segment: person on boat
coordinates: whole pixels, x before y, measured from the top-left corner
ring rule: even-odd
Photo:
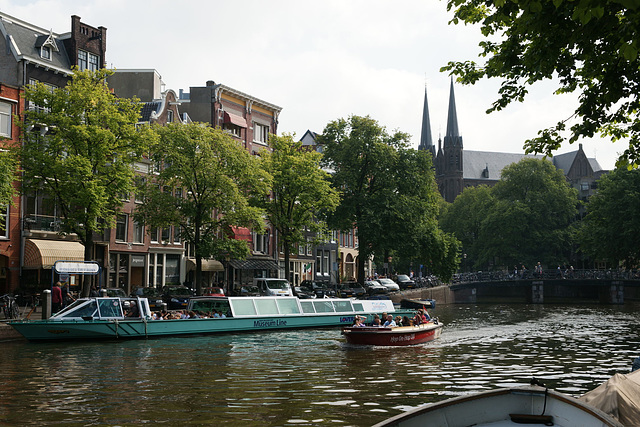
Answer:
[[[405,326],[412,326],[413,323],[412,322],[408,317],[408,316],[405,315],[402,319],[402,325]]]
[[[387,319],[383,325],[383,327],[395,327],[397,326],[392,315],[388,315],[387,318]]]
[[[403,322],[403,320],[401,316],[396,316],[395,321],[397,326],[401,327],[402,326],[406,326]]]
[[[139,317],[139,313],[137,305],[137,303],[133,301],[129,302],[125,302],[125,307],[129,307],[125,315],[125,317]]]
[[[366,325],[362,322],[362,318],[359,316],[355,316],[355,322],[353,325],[353,327],[365,327]]]
[[[373,327],[380,327],[381,325],[381,321],[379,316],[375,314],[372,324]]]

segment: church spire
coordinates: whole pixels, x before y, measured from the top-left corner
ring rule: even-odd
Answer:
[[[454,92],[453,79],[451,79],[450,94],[448,113],[446,134],[445,135],[444,142],[445,148],[448,146],[454,146],[458,145],[462,148],[462,138],[459,133],[457,115]]]
[[[426,83],[425,85],[425,89],[423,111],[422,121],[421,136],[420,143],[418,147],[419,150],[426,150],[430,152],[435,158],[435,148],[433,144],[432,137],[430,122],[428,103]]]

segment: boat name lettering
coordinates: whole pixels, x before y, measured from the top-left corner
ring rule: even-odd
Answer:
[[[284,326],[288,325],[286,320],[278,319],[270,319],[268,320],[258,320],[254,321],[254,327],[261,327],[259,328],[268,327],[275,327]]]
[[[353,316],[347,316],[345,317],[341,317],[340,320],[341,323],[348,323],[353,324],[355,321],[355,317]]]
[[[390,339],[391,342],[395,342],[410,341],[415,339],[415,334],[411,334],[409,335],[395,336],[391,336]]]

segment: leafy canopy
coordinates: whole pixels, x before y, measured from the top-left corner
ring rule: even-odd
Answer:
[[[453,23],[479,24],[484,40],[480,43],[481,57],[488,58],[481,65],[473,61],[451,62],[441,70],[459,76],[458,81],[473,85],[483,77],[502,79],[498,98],[487,112],[501,110],[514,101],[523,101],[528,92],[528,87],[541,80],[556,78],[558,82],[556,93],[578,93],[579,104],[571,116],[562,118],[554,125],[540,131],[537,136],[525,142],[525,152],[550,154],[560,146],[569,123],[569,142],[572,143],[583,137],[590,138],[597,134],[615,141],[628,138],[629,146],[617,161],[618,165],[638,166],[640,159],[640,119],[638,115],[640,104],[640,60],[639,55],[640,4],[635,0],[448,0],[448,10],[454,10]]]
[[[106,84],[106,77],[112,73],[107,70],[92,71],[76,71],[66,87],[53,89],[40,83],[25,87],[25,96],[33,107],[25,111],[24,120],[21,124],[24,142],[21,154],[22,166],[24,170],[23,191],[32,194],[39,192],[56,203],[61,233],[75,233],[85,246],[85,259],[90,260],[94,232],[99,232],[114,225],[115,217],[122,205],[122,194],[129,194],[133,187],[134,164],[147,149],[150,135],[146,128],[135,129],[141,107],[137,99],[118,99],[110,92]]]
[[[173,123],[163,127],[153,127],[158,136],[157,141],[151,148],[151,158],[158,170],[156,174],[148,176],[145,181],[138,180],[139,190],[144,196],[144,203],[136,208],[135,219],[147,225],[150,230],[172,226],[178,228],[180,237],[195,246],[197,292],[201,294],[201,260],[208,257],[245,259],[249,252],[247,241],[235,239],[234,228],[247,227],[257,230],[264,229],[263,210],[253,205],[254,198],[264,198],[268,193],[271,178],[259,166],[257,158],[251,155],[231,137],[221,130],[202,123]]]
[[[307,244],[305,230],[315,233],[319,241],[327,234],[326,222],[321,217],[335,209],[339,202],[339,195],[330,185],[329,174],[320,168],[321,154],[303,147],[301,142],[296,142],[289,133],[281,136],[269,135],[269,146],[273,152],[263,151],[262,156],[262,166],[273,177],[272,186],[272,197],[265,197],[262,204],[272,225],[278,230],[279,242],[284,249],[286,278],[289,278],[289,256],[291,248],[295,245]]]
[[[579,233],[580,248],[594,258],[609,261],[612,265],[617,266],[622,262],[626,268],[635,268],[640,260],[640,248],[637,237],[640,233],[640,169],[628,170],[624,168],[619,168],[604,176],[598,182],[598,193],[590,198],[587,207],[587,214],[581,225]]]

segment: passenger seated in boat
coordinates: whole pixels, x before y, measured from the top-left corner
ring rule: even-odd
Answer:
[[[402,326],[412,326],[413,324],[412,320],[409,319],[408,316],[404,316],[402,319]]]
[[[397,327],[406,326],[403,322],[403,320],[401,316],[396,316],[395,320]]]
[[[419,309],[414,317],[413,321],[414,325],[418,325],[422,324],[427,323],[429,319],[425,315],[423,310]]]
[[[397,326],[392,315],[388,315],[387,318],[387,319],[383,325],[383,327],[395,327]]]
[[[355,316],[355,322],[353,325],[353,327],[365,327],[366,325],[362,322],[362,318],[359,316]]]
[[[126,301],[125,300],[124,305],[126,309],[125,317],[139,317],[139,313],[137,305],[135,302],[130,302]]]
[[[371,326],[376,327],[380,327],[381,325],[381,321],[379,316],[377,315],[375,315]]]

